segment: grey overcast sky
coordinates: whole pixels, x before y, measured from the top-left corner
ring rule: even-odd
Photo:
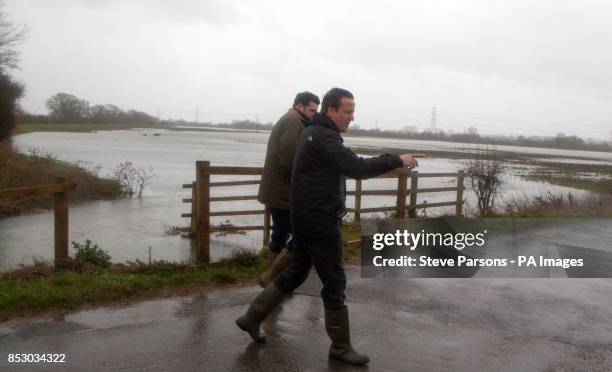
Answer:
[[[610,139],[612,134],[612,5],[609,1],[569,0],[464,0],[376,1],[156,0],[7,0],[5,9],[16,23],[30,26],[29,38],[20,48],[22,55],[21,70],[15,73],[28,86],[21,105],[33,113],[46,113],[45,100],[57,92],[70,93],[94,103],[113,103],[124,109],[133,108],[166,118],[194,120],[198,109],[200,121],[220,122],[235,119],[274,121],[290,106],[297,91],[308,90],[322,96],[330,87],[339,86],[353,91],[356,99],[356,123],[365,128],[399,129],[405,126],[429,127],[432,107],[437,107],[437,128],[462,131],[473,125],[483,134],[555,135],[560,132],[587,138]]]

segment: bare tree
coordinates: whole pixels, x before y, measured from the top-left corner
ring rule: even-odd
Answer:
[[[8,15],[1,8],[5,7],[5,2],[0,0],[0,72],[5,72],[11,69],[18,69],[19,55],[15,48],[19,44],[23,42],[27,36],[28,31],[29,31],[26,25],[19,27],[13,24]]]
[[[494,210],[496,198],[499,190],[503,182],[503,175],[506,169],[502,161],[494,157],[490,153],[486,153],[472,160],[467,163],[466,175],[470,182],[473,190],[477,198],[479,213],[481,217],[486,217],[492,215]]]
[[[114,105],[110,104],[106,104],[102,105],[98,104],[91,107],[89,120],[93,123],[100,124],[104,124],[118,122],[120,121],[120,118],[124,116],[124,112],[118,107]]]
[[[89,102],[67,93],[57,93],[51,97],[45,102],[50,114],[51,119],[63,123],[83,123],[89,118]]]
[[[17,106],[17,102],[23,93],[24,88],[22,84],[13,80],[9,74],[9,70],[18,68],[19,55],[15,48],[20,43],[25,39],[27,32],[27,27],[18,27],[14,25],[7,14],[3,11],[4,1],[0,1],[0,141],[10,140],[15,124],[15,113]]]
[[[130,196],[130,197],[136,195],[141,199],[145,187],[149,185],[152,178],[155,176],[151,167],[147,169],[138,169],[129,161],[124,161],[117,166],[114,172],[114,175],[121,186],[123,192]]]

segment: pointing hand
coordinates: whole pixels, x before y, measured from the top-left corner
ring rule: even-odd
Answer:
[[[407,167],[411,168],[418,167],[418,161],[415,159],[418,157],[424,157],[424,155],[422,154],[403,154],[399,156],[402,160],[404,166]]]

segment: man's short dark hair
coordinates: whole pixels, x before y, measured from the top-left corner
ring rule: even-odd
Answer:
[[[308,106],[312,101],[318,105],[320,102],[319,97],[314,94],[310,92],[306,91],[297,94],[294,100],[293,106],[294,108],[301,104],[304,106]]]
[[[345,97],[347,98],[354,99],[353,94],[347,90],[341,88],[335,87],[328,91],[325,95],[322,102],[321,109],[321,113],[327,114],[328,108],[333,108],[337,110],[340,106],[341,99]]]

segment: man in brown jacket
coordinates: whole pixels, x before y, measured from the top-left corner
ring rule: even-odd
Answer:
[[[267,286],[274,278],[280,272],[289,264],[289,257],[285,249],[291,232],[289,191],[291,176],[298,138],[302,132],[316,113],[320,102],[317,96],[309,92],[301,92],[296,95],[292,108],[278,120],[269,137],[264,168],[258,195],[258,201],[264,204],[271,214],[273,224],[271,240],[269,246],[268,270],[257,280],[262,287]]]

